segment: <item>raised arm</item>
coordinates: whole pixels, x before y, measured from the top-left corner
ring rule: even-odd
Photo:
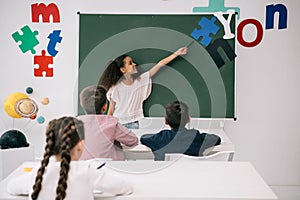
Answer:
[[[153,77],[162,67],[166,65],[173,60],[178,56],[187,54],[188,50],[188,48],[186,47],[181,47],[183,48],[179,48],[178,50],[167,57],[161,60],[149,70],[149,73],[150,77]]]

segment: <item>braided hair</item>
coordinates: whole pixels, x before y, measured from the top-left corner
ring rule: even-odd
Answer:
[[[60,174],[56,191],[56,200],[63,200],[66,195],[67,184],[68,174],[70,167],[71,158],[70,151],[75,147],[77,143],[84,139],[84,133],[83,122],[73,117],[63,117],[61,118],[50,121],[46,130],[46,143],[45,150],[43,158],[40,168],[38,169],[33,190],[31,197],[33,200],[37,199],[40,192],[42,188],[43,175],[48,164],[49,160],[52,155],[61,156]]]

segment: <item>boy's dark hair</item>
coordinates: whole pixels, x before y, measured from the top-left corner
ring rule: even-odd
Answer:
[[[84,110],[86,114],[103,114],[101,113],[102,108],[106,103],[106,90],[103,86],[99,85],[92,85],[94,86],[89,86],[83,89],[80,94],[80,102],[81,106]]]
[[[189,113],[188,106],[183,102],[177,100],[167,104],[166,109],[166,114],[165,118],[170,127],[174,129],[180,128],[184,128],[187,123],[188,123],[189,119]]]

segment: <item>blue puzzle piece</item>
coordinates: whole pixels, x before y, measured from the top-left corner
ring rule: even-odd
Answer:
[[[204,17],[199,21],[198,25],[202,28],[200,30],[196,28],[195,28],[191,34],[191,35],[195,40],[199,40],[199,39],[202,35],[202,39],[201,42],[204,46],[208,46],[212,39],[213,38],[209,35],[211,34],[216,35],[220,28],[215,24],[216,18],[217,17],[213,17],[209,20],[208,18]]]
[[[24,53],[30,50],[32,54],[35,54],[36,52],[33,48],[39,44],[39,42],[36,37],[38,35],[38,31],[31,31],[30,27],[27,25],[23,27],[22,26],[21,30],[23,33],[22,35],[17,31],[12,34],[12,36],[15,42],[17,42],[21,41],[21,43],[19,46],[19,47],[23,53]]]

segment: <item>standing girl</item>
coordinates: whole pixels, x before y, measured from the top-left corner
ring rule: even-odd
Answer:
[[[100,84],[104,86],[108,90],[107,97],[110,103],[109,104],[108,115],[112,115],[118,118],[119,122],[128,128],[139,128],[139,124],[138,120],[144,117],[143,112],[143,101],[147,99],[151,92],[151,88],[152,84],[151,79],[162,67],[166,65],[178,56],[187,54],[188,48],[186,47],[182,47],[167,57],[161,60],[148,71],[142,74],[136,78],[133,76],[137,74],[136,64],[133,62],[132,58],[127,55],[122,55],[117,58],[109,64],[103,73],[100,79]]]
[[[130,194],[132,190],[131,186],[126,182],[115,175],[110,174],[106,169],[105,166],[100,169],[91,165],[91,161],[78,161],[82,153],[84,134],[83,122],[73,117],[63,117],[59,119],[50,121],[46,131],[46,145],[43,159],[39,168],[32,170],[32,172],[24,174],[14,179],[8,183],[7,190],[10,194],[17,195],[23,195],[30,194],[29,199],[61,200],[65,199],[72,200],[90,200],[94,199],[93,194],[93,190],[99,190],[110,193],[114,195],[121,195]],[[51,159],[52,155],[55,160]],[[34,180],[35,173],[36,175]]]

